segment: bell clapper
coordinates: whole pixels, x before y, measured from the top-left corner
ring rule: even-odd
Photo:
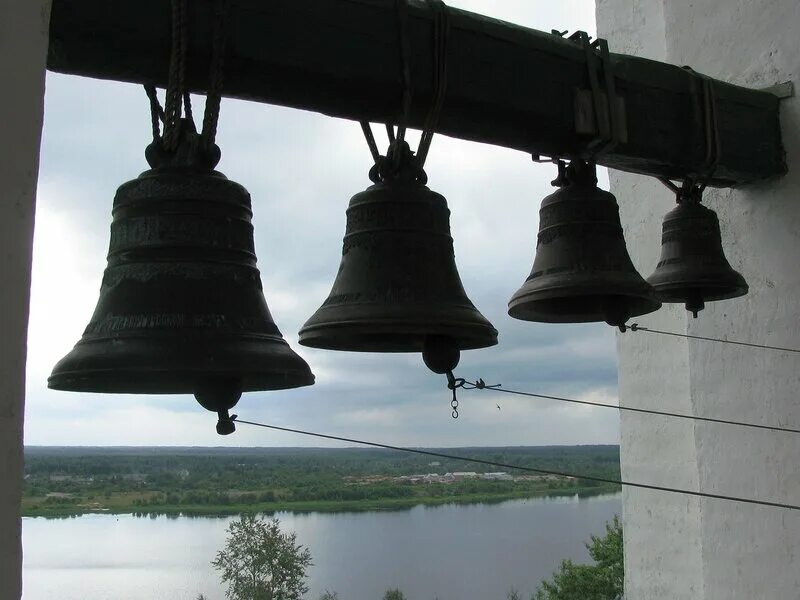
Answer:
[[[216,426],[216,430],[219,435],[228,435],[235,432],[236,428],[234,422],[238,415],[230,415],[228,410],[226,409],[218,412],[218,422]]]
[[[216,412],[218,416],[218,421],[216,425],[216,430],[219,435],[229,435],[235,431],[234,421],[237,415],[229,416],[229,410],[235,406],[240,398],[242,393],[238,382],[228,379],[219,379],[202,383],[194,395],[199,404],[204,408],[212,412]]]
[[[693,318],[697,319],[699,311],[702,311],[705,307],[702,294],[699,292],[695,292],[689,294],[685,303],[685,307],[687,311],[692,312]]]
[[[452,372],[458,365],[460,358],[460,351],[455,340],[446,336],[428,335],[425,340],[422,354],[425,365],[433,372],[437,374],[447,374]]]
[[[447,388],[452,390],[451,414],[454,419],[458,418],[458,401],[456,389],[464,386],[465,380],[454,376],[453,371],[460,361],[460,351],[454,339],[445,336],[429,335],[425,340],[422,354],[425,365],[434,373],[447,375]]]

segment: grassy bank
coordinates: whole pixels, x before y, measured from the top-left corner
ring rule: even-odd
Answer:
[[[23,500],[22,515],[28,517],[60,517],[87,514],[156,514],[193,516],[230,515],[248,512],[275,512],[280,511],[303,512],[351,512],[407,509],[419,505],[494,503],[515,499],[580,495],[586,497],[620,491],[618,486],[610,485],[566,488],[555,490],[531,490],[497,493],[472,493],[459,495],[395,498],[343,501],[339,500],[285,501],[250,504],[203,505],[151,505],[143,506],[133,503],[134,498],[130,495],[113,495],[89,506],[65,505],[43,505],[34,498],[27,498]]]

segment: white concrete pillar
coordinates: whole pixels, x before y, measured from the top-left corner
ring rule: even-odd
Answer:
[[[23,426],[26,348],[34,215],[43,109],[46,52],[48,40],[49,0],[4,0],[0,6],[0,173],[0,600],[18,600],[21,596],[21,573],[22,561],[20,515],[21,488],[23,475]]]
[[[624,491],[626,597],[637,600],[662,598],[715,600],[800,599],[800,513],[784,510],[629,489]],[[709,305],[695,321],[680,307],[670,307],[638,321],[660,329],[800,348],[800,270],[797,266],[800,255],[800,99],[796,97],[782,102],[781,121],[790,173],[783,179],[733,190],[709,190],[705,203],[719,213],[727,257],[751,285],[749,296]],[[698,71],[742,86],[761,87],[791,79],[800,85],[800,41],[795,30],[800,20],[800,3],[796,0],[644,0],[597,0],[598,35],[608,38],[611,49],[692,67]],[[800,427],[800,357],[790,354],[662,337],[644,333],[626,333],[619,336],[621,404],[770,424]],[[800,505],[800,435],[786,434],[623,414],[621,428],[623,477],[633,480]],[[661,217],[671,208],[672,196],[659,184],[643,177],[611,172],[611,186],[620,204],[629,248],[639,270],[646,276],[654,269],[659,253]]]

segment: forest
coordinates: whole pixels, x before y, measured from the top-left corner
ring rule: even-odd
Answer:
[[[541,495],[592,494],[618,490],[617,486],[579,478],[548,476],[473,462],[411,454],[394,450],[347,448],[189,448],[167,447],[26,447],[23,515],[66,515],[90,512],[124,512],[188,514],[232,514],[243,512],[289,510],[368,510],[450,502],[483,502]],[[447,448],[433,451],[467,458],[618,480],[620,474],[618,445],[578,446]]]

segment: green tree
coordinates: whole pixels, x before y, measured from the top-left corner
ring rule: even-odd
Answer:
[[[319,600],[339,600],[339,598],[337,592],[333,591],[333,592],[327,590],[321,595]]]
[[[287,534],[281,533],[279,520],[275,518],[269,520],[250,514],[240,515],[239,520],[230,523],[225,547],[217,555],[212,565],[221,572],[221,579],[229,585],[225,595],[232,600],[299,600],[308,590],[305,580],[306,570],[312,563],[310,550],[296,543],[296,533]]]
[[[615,516],[612,522],[606,524],[606,535],[602,537],[592,536],[591,541],[586,546],[595,564],[587,565],[574,563],[570,560],[564,560],[558,571],[553,574],[552,581],[543,581],[531,600],[622,600],[624,588],[623,535],[620,519]]]
[[[383,600],[406,600],[405,595],[399,589],[395,588],[393,589],[388,589],[383,596]]]

